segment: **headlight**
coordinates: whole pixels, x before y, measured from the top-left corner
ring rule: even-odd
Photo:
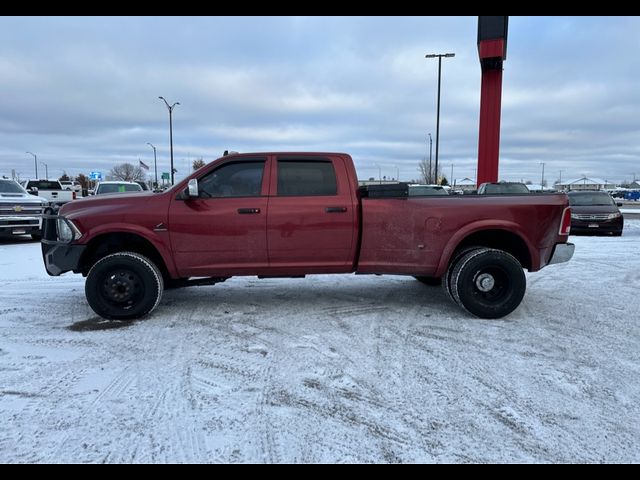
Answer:
[[[578,215],[576,214],[571,214],[571,218],[574,219],[578,219]]]
[[[622,215],[621,214],[620,212],[616,212],[608,215],[607,219],[611,220],[612,219],[618,218]]]
[[[58,240],[63,242],[68,243],[81,237],[81,233],[73,223],[73,222],[67,219],[62,218],[58,218],[57,223]]]

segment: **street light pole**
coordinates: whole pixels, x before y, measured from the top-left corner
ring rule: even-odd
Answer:
[[[378,164],[377,166],[379,171],[379,181],[380,185],[382,183],[381,168]]]
[[[545,162],[540,162],[540,163],[542,166],[541,187],[541,190],[544,191],[544,172]]]
[[[559,183],[560,189],[563,189],[562,182],[562,175],[563,169],[560,169],[559,172]]]
[[[429,166],[428,183],[433,183],[432,180],[432,138],[431,133],[428,133],[429,139]]]
[[[40,163],[45,166],[45,170],[46,174],[45,175],[47,181],[48,179],[48,165],[44,162],[41,161]]]
[[[425,58],[438,58],[438,82],[437,105],[437,114],[436,137],[436,147],[435,162],[436,184],[438,184],[438,170],[439,148],[439,134],[440,112],[441,74],[441,62],[443,57],[448,58],[454,57],[456,53],[447,53],[445,54],[429,54],[425,55]]]
[[[180,104],[179,102],[175,102],[170,106],[164,97],[160,96],[158,98],[162,100],[167,107],[169,112],[170,130],[170,156],[171,178],[171,185],[175,184],[174,183],[174,163],[173,153],[172,130],[172,112],[175,106]]]
[[[35,177],[36,181],[38,178],[37,164],[38,165],[37,159],[37,155],[29,151],[28,151],[24,153],[30,154],[34,157],[35,171]]]
[[[154,153],[154,160],[155,180],[155,188],[158,188],[158,183],[157,168],[157,164],[156,147],[152,144],[148,142],[146,143],[153,149]]]

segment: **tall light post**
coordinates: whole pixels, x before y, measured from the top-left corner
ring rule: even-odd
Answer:
[[[559,185],[561,190],[564,190],[562,184],[562,175],[563,169],[560,169],[559,172]]]
[[[47,181],[48,179],[48,165],[44,162],[40,161],[42,162],[39,163],[45,166],[45,170],[46,174],[45,176]]]
[[[35,171],[35,178],[37,181],[38,177],[38,173],[37,166],[38,164],[37,159],[37,155],[29,151],[28,151],[24,153],[26,153],[31,155],[34,157]]]
[[[542,166],[541,184],[541,190],[544,191],[544,172],[545,162],[539,162]]]
[[[172,113],[175,106],[180,105],[180,103],[176,102],[171,105],[167,102],[165,98],[161,96],[157,97],[162,100],[165,104],[168,109],[169,113],[170,133],[170,157],[171,179],[171,185],[175,184],[174,183],[174,165],[173,153],[172,130]]]
[[[435,163],[436,181],[436,185],[438,182],[438,170],[439,148],[439,134],[440,112],[440,104],[441,82],[441,65],[443,57],[448,58],[454,57],[456,53],[447,53],[445,54],[429,54],[425,55],[425,58],[438,58],[438,82],[437,105],[437,114],[436,137],[436,144]]]
[[[428,133],[429,141],[429,166],[428,183],[433,183],[432,180],[432,138],[431,133]]]
[[[452,185],[453,179],[453,174],[454,164],[451,164],[451,173],[449,181],[449,185]]]
[[[380,185],[382,183],[381,168],[378,164],[377,166],[379,173],[379,181]]]
[[[155,187],[158,188],[158,184],[157,167],[157,162],[156,147],[152,144],[148,142],[146,143],[153,149],[154,153],[154,159],[155,179]]]
[[[396,180],[399,181],[399,168],[396,164],[395,169],[396,167]]]

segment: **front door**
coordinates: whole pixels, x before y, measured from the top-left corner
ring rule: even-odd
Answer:
[[[248,274],[268,267],[266,236],[266,226],[269,185],[265,158],[244,158],[223,163],[203,174],[199,179],[199,198],[172,201],[169,214],[169,231],[178,271],[182,277]]]

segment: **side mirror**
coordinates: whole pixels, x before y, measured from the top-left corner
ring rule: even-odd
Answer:
[[[30,187],[32,188],[28,188],[27,191],[29,194],[37,196],[38,195],[38,191],[37,187]]]
[[[619,207],[622,207],[623,205],[623,203],[619,202],[618,202],[615,204]]]
[[[199,196],[198,184],[198,180],[196,179],[190,179],[188,183],[187,192],[188,198],[198,198]]]

